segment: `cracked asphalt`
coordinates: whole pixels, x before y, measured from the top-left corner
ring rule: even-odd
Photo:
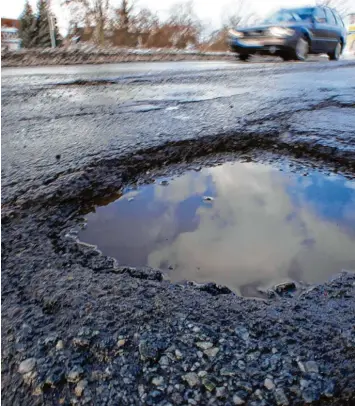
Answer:
[[[2,69],[2,399],[5,405],[69,404],[118,405],[290,405],[321,404],[352,405],[355,401],[355,335],[355,274],[345,272],[326,283],[295,295],[285,291],[266,301],[240,298],[221,286],[171,285],[158,270],[123,267],[111,258],[104,257],[96,248],[76,241],[76,234],[85,214],[129,184],[149,182],[161,174],[179,173],[195,165],[214,165],[227,160],[287,162],[297,171],[308,171],[315,167],[327,173],[338,172],[353,179],[355,170],[355,62],[345,60],[338,63],[317,60],[305,63],[260,62],[245,64],[226,62],[169,63]]]

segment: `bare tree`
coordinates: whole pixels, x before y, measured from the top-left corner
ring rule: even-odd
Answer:
[[[131,22],[133,18],[134,6],[134,1],[125,0],[121,0],[121,4],[120,5],[115,11],[116,17],[115,15],[114,25],[118,28],[124,30],[129,31]]]
[[[199,41],[199,38],[202,28],[201,22],[196,15],[194,11],[193,0],[189,0],[184,2],[175,3],[170,9],[169,17],[166,23],[166,27],[169,27],[170,35],[170,41],[173,46],[179,48],[185,48],[189,44],[197,45]]]
[[[255,14],[251,11],[249,7],[249,3],[245,0],[237,0],[230,4],[225,10],[222,15],[222,27],[235,28],[240,25],[247,25],[251,19],[255,18]]]
[[[65,0],[65,4],[69,7],[71,7],[72,15],[75,15],[76,23],[80,22],[84,22],[86,27],[93,27],[93,38],[96,43],[103,45],[105,38],[104,31],[109,21],[110,4],[110,0]]]
[[[350,12],[351,11],[351,7],[354,7],[354,0],[321,0],[317,1],[317,5],[322,5],[330,7],[336,10],[342,18],[346,17]]]
[[[143,8],[138,11],[131,19],[131,26],[134,31],[141,33],[150,33],[154,31],[159,28],[160,22],[158,16],[151,11],[147,8]]]
[[[218,30],[212,32],[208,41],[205,47],[206,50],[217,51],[225,51],[229,48],[227,42],[229,29],[237,27],[241,25],[246,25],[253,19],[255,19],[255,14],[252,13],[249,8],[247,0],[237,0],[230,4],[222,14],[222,27]]]

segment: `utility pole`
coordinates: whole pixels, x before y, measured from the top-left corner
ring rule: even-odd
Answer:
[[[46,0],[47,2],[47,14],[48,18],[50,35],[51,43],[51,47],[54,48],[56,47],[56,43],[54,29],[54,24],[52,15],[50,9],[50,0]]]

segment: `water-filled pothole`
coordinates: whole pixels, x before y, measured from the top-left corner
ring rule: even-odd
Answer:
[[[87,227],[79,233],[80,240],[97,245],[103,253],[116,258],[121,265],[140,266],[149,266],[162,269],[172,281],[193,280],[199,282],[216,282],[246,296],[256,296],[259,288],[266,288],[276,283],[291,280],[313,283],[323,282],[343,269],[355,270],[355,182],[340,176],[326,176],[316,171],[305,176],[278,170],[270,166],[250,163],[228,163],[220,166],[188,172],[174,179],[161,179],[152,184],[124,191],[123,195],[112,203],[98,208],[87,216]]]

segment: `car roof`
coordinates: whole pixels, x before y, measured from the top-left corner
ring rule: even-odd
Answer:
[[[311,14],[316,9],[321,7],[317,6],[306,6],[304,7],[300,7],[286,8],[282,8],[277,11],[280,12],[285,12],[298,13],[302,10],[304,12],[308,12]]]
[[[283,11],[289,11],[306,10],[313,10],[320,7],[321,6],[306,6],[302,7],[298,7],[286,8],[281,8],[280,11],[282,10]]]

